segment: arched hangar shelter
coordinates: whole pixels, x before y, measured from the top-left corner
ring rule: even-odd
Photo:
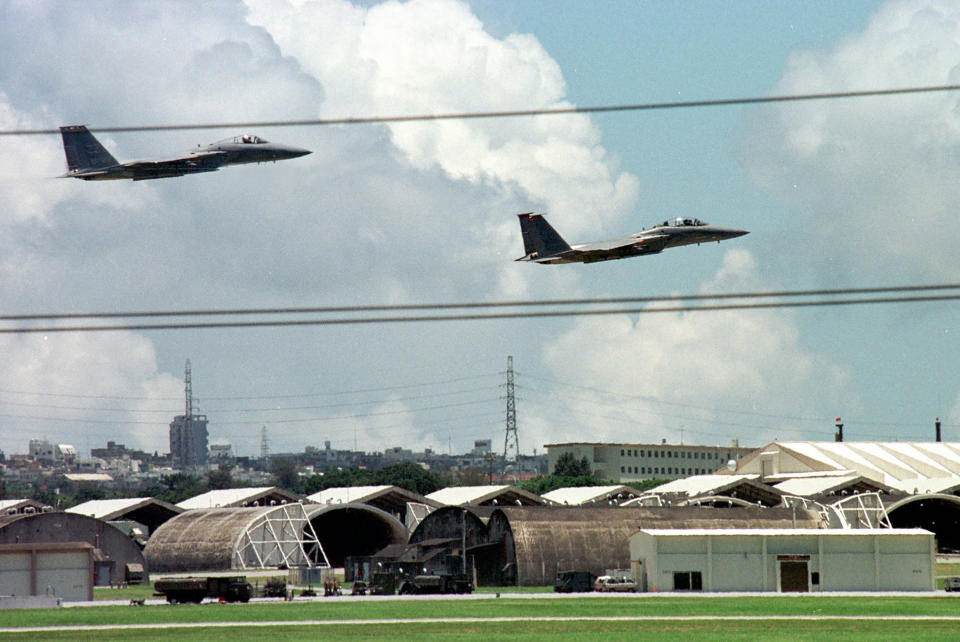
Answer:
[[[0,516],[0,544],[23,544],[85,542],[94,546],[94,562],[97,586],[131,582],[149,581],[145,559],[138,545],[121,530],[99,519],[83,515],[63,512],[43,512],[39,513],[6,515]]]
[[[885,507],[893,528],[922,528],[934,533],[938,551],[942,553],[960,553],[960,497],[946,494],[921,494],[904,497]]]
[[[222,508],[189,510],[168,521],[154,533],[143,552],[155,571],[188,571],[260,568],[283,566],[341,566],[346,555],[366,555],[390,544],[404,541],[406,532],[402,524],[394,517],[376,508],[360,504],[322,505],[292,503],[274,507]]]
[[[783,508],[740,507],[722,508],[685,506],[681,507],[503,507],[495,509],[450,507],[435,511],[426,517],[410,538],[410,544],[446,546],[448,555],[460,555],[465,525],[467,565],[475,574],[479,585],[522,585],[539,586],[552,584],[559,570],[581,570],[600,575],[608,568],[630,568],[629,540],[641,528],[790,528],[795,517],[801,527],[817,528],[817,518],[814,513]]]
[[[332,505],[305,505],[310,521],[332,566],[337,567],[343,566],[346,557],[359,556],[368,556],[383,548],[392,544],[405,543],[407,538],[406,528],[398,518],[378,508],[365,504],[351,503]]]

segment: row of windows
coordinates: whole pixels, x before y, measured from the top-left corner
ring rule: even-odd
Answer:
[[[620,457],[640,457],[690,459],[708,459],[717,460],[721,458],[719,452],[679,451],[681,452],[654,450],[632,449],[620,449]],[[730,453],[727,453],[727,457],[730,458]]]
[[[639,474],[643,475],[652,474],[682,475],[703,474],[707,474],[712,471],[706,469],[694,468],[658,467],[651,467],[621,466],[621,474]]]

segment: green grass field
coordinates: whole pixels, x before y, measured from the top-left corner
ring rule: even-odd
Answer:
[[[378,639],[457,640],[483,636],[491,640],[593,640],[599,635],[612,639],[669,639],[782,640],[821,640],[826,636],[855,640],[917,639],[930,640],[957,640],[960,623],[954,620],[879,620],[884,616],[960,617],[960,600],[947,593],[913,597],[887,596],[876,597],[790,596],[704,597],[653,595],[556,599],[538,599],[535,594],[552,591],[552,587],[482,587],[476,592],[490,597],[482,600],[443,600],[339,601],[335,598],[313,602],[274,602],[243,605],[113,606],[2,612],[0,627],[129,625],[187,623],[210,624],[196,628],[122,629],[0,634],[0,639],[88,640],[207,640],[228,635],[239,638],[268,636],[272,640],[295,640],[322,637],[326,639]],[[97,601],[153,598],[153,585],[94,589]],[[626,616],[671,617],[675,620],[611,621],[607,620],[537,621],[533,617],[622,617]],[[421,619],[429,618],[480,618],[480,622],[454,622],[379,623],[374,620]],[[769,620],[762,616],[832,616],[849,619],[797,620]],[[960,563],[939,563],[938,576],[960,575]],[[350,623],[325,624],[295,624],[297,622],[351,620]],[[251,622],[251,626],[216,626],[222,622]],[[264,621],[278,623],[267,628],[252,625]],[[522,619],[509,622],[491,621],[497,617]],[[745,616],[745,620],[723,620],[723,616]]]
[[[602,635],[620,639],[640,635],[652,639],[675,639],[678,634],[690,639],[811,639],[842,635],[845,640],[898,639],[956,639],[960,621],[881,621],[878,616],[960,616],[960,600],[944,595],[933,597],[907,597],[761,596],[712,598],[659,596],[602,597],[558,599],[496,597],[480,600],[431,600],[339,601],[335,598],[315,602],[261,603],[244,605],[116,606],[14,611],[4,611],[0,627],[130,624],[210,623],[200,628],[181,629],[173,628],[50,632],[2,634],[2,638],[181,640],[208,640],[214,637],[268,636],[272,640],[323,638],[462,639],[479,635],[492,639],[586,639]],[[617,621],[585,620],[558,622],[530,620],[534,617],[619,617],[626,616],[674,617],[678,620]],[[357,620],[401,619],[480,618],[479,622],[362,623]],[[837,616],[851,618],[792,621],[759,619],[774,615]],[[217,627],[217,622],[278,622],[270,627]],[[294,625],[297,621],[354,620],[350,623]],[[482,621],[494,617],[522,618],[511,622]],[[743,620],[721,620],[722,616],[748,616]]]

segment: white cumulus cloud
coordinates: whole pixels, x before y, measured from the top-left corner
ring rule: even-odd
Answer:
[[[838,271],[899,282],[912,278],[946,280],[960,276],[960,257],[954,246],[960,227],[955,205],[960,201],[960,96],[956,91],[912,95],[813,101],[758,108],[749,125],[748,156],[756,181],[786,197],[809,224],[798,244],[829,248]],[[844,38],[830,51],[795,51],[772,94],[797,94],[955,84],[960,80],[960,4],[938,0],[899,0],[888,3],[875,13],[863,31]]]
[[[249,21],[267,29],[283,51],[321,82],[327,92],[322,111],[324,116],[429,114],[565,107],[565,83],[558,65],[531,34],[512,34],[500,40],[487,33],[467,4],[453,0],[390,1],[363,9],[342,0],[309,0],[280,2],[249,0]],[[599,132],[585,115],[390,124],[391,139],[407,160],[422,171],[436,166],[452,178],[501,188],[555,214],[572,233],[583,231],[593,222],[587,215],[601,210],[613,219],[627,214],[638,198],[638,184],[634,176],[618,171],[616,162],[599,143]]]
[[[83,455],[89,447],[103,446],[108,438],[126,442],[126,446],[168,452],[168,424],[175,414],[182,414],[183,382],[158,370],[155,349],[147,339],[129,332],[79,334],[73,333],[30,334],[19,336],[7,335],[0,340],[0,349],[5,357],[0,367],[0,378],[5,382],[0,397],[0,407],[3,413],[0,446],[7,453],[26,452],[29,438],[45,438],[55,443],[72,443]]]
[[[676,440],[682,427],[690,442],[729,443],[729,438],[739,438],[744,443],[755,444],[775,438],[800,438],[796,431],[810,427],[796,424],[788,415],[842,401],[848,407],[856,404],[852,383],[846,368],[803,346],[796,324],[788,313],[776,310],[714,312],[669,312],[584,318],[547,350],[545,360],[557,379],[573,383],[584,380],[592,390],[568,390],[569,395],[559,395],[561,413],[568,413],[566,435],[558,435],[558,426],[552,426],[551,440],[652,442],[665,438]],[[701,288],[706,293],[769,289],[751,252],[740,249],[728,251],[715,277]],[[558,409],[539,408],[547,417],[557,416]]]

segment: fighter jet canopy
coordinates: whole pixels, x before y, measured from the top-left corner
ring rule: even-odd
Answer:
[[[676,227],[691,226],[704,226],[709,225],[709,223],[696,218],[681,217],[677,217],[672,224],[669,220],[663,222],[660,226],[663,227],[670,227],[671,225]]]
[[[222,142],[230,142],[238,144],[264,144],[270,142],[255,135],[244,134],[244,135],[234,137],[233,139],[229,139]]]

